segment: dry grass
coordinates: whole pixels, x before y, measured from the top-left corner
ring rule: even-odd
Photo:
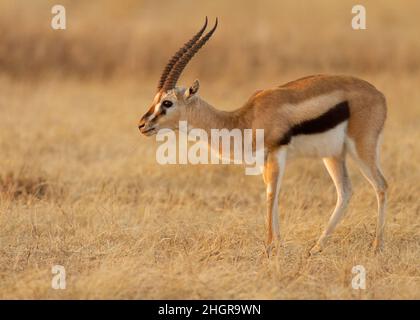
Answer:
[[[377,78],[378,82],[389,95],[391,110],[384,141],[383,164],[390,185],[389,210],[385,253],[375,256],[370,249],[375,223],[375,197],[370,187],[353,167],[352,178],[356,191],[347,217],[337,230],[324,253],[308,260],[306,253],[325,225],[335,200],[334,188],[320,161],[301,160],[288,165],[280,204],[283,246],[277,256],[267,259],[264,255],[264,188],[260,177],[245,176],[243,168],[235,166],[162,166],[155,163],[155,141],[139,137],[134,123],[147,101],[132,82],[107,84],[67,82],[63,84],[44,82],[39,85],[2,81],[0,124],[2,128],[0,167],[13,174],[2,178],[0,198],[0,297],[7,298],[420,298],[418,268],[420,252],[418,184],[418,163],[420,152],[415,135],[418,130],[418,109],[413,102],[420,101],[420,96],[412,79],[402,79],[395,85],[389,78]],[[68,289],[62,292],[50,289],[50,268],[55,264],[65,265],[68,275]],[[351,289],[351,268],[358,263],[364,265],[368,273],[368,290],[361,292]],[[46,186],[41,194],[37,191],[38,181]],[[21,193],[2,191],[11,189],[26,190]]]
[[[137,51],[129,49],[102,53],[123,68],[109,81],[98,81],[105,73],[103,68],[101,39],[107,39],[102,30],[90,35],[85,20],[79,21],[80,31],[68,30],[59,46],[87,43],[93,37],[99,41],[86,48],[96,60],[87,60],[87,69],[79,69],[69,56],[42,55],[20,68],[17,53],[0,47],[0,121],[0,298],[176,298],[259,298],[420,299],[420,205],[418,197],[420,148],[418,144],[420,108],[418,45],[413,31],[419,26],[415,13],[418,2],[406,2],[406,6],[392,9],[391,2],[384,2],[380,8],[368,2],[372,14],[368,32],[360,33],[348,30],[348,7],[321,0],[321,5],[301,14],[303,3],[270,4],[278,11],[257,9],[247,2],[237,12],[216,2],[199,8],[189,2],[181,2],[182,13],[191,4],[194,12],[221,15],[223,23],[216,39],[189,68],[185,80],[201,75],[203,96],[220,108],[231,109],[241,104],[255,89],[281,83],[311,72],[348,72],[372,82],[386,94],[389,104],[389,114],[384,137],[382,165],[390,186],[385,252],[375,256],[369,247],[374,236],[376,203],[373,191],[351,164],[350,169],[355,192],[347,216],[339,226],[322,254],[309,258],[306,254],[325,226],[335,202],[334,187],[321,161],[301,160],[288,164],[280,204],[283,245],[275,256],[267,258],[264,253],[264,188],[261,177],[244,176],[244,168],[237,166],[159,166],[155,160],[156,141],[139,136],[135,123],[149,104],[161,65],[185,33],[173,39],[160,51],[159,40],[171,31],[171,26],[149,2],[128,14],[126,9],[102,11],[97,16],[127,17],[127,24],[115,28],[140,33],[144,38],[124,40],[139,47],[146,38],[156,40],[145,49],[138,49],[143,55],[132,65],[134,73],[149,65],[134,82],[126,60]],[[51,290],[51,267],[57,264],[65,266],[67,273],[67,290]],[[361,291],[351,289],[352,267],[360,263],[367,269],[367,290]],[[141,22],[157,28],[157,34],[130,29],[140,15]],[[246,23],[255,11],[259,25],[266,20],[266,26],[256,31]],[[33,41],[18,27],[14,35],[25,45]],[[189,33],[201,21],[195,18],[186,24]],[[317,36],[302,33],[315,27],[321,30]],[[251,35],[234,37],[240,28],[245,28]],[[74,75],[89,79],[62,76],[74,67]],[[292,21],[300,21],[303,30],[291,28]],[[390,39],[398,40],[399,46],[383,44]],[[21,51],[21,57],[31,56],[29,47]],[[39,40],[50,46],[41,31]],[[70,1],[80,8],[86,2]],[[246,78],[254,70],[259,70],[252,79]],[[9,25],[0,18],[2,30]],[[27,19],[22,28],[36,21]],[[261,59],[255,64],[247,59]],[[153,82],[143,81],[153,75]],[[254,49],[242,50],[250,44]],[[273,35],[281,37],[272,42]]]

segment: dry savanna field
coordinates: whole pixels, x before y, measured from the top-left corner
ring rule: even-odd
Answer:
[[[367,30],[352,31],[351,24],[353,1],[239,1],[62,1],[67,13],[67,30],[52,30],[50,26],[52,1],[4,1],[0,2],[0,299],[112,299],[420,299],[420,203],[419,199],[420,121],[420,44],[418,39],[420,3],[416,1],[360,1],[367,9]],[[231,110],[240,106],[256,89],[267,88],[310,74],[321,73],[351,74],[369,81],[386,95],[389,109],[383,139],[381,164],[389,185],[389,198],[384,251],[375,255],[371,248],[376,222],[376,199],[373,190],[350,160],[349,167],[354,193],[347,214],[320,254],[308,257],[308,252],[323,230],[335,205],[335,188],[320,159],[302,159],[288,163],[280,197],[281,244],[275,254],[269,257],[265,254],[265,190],[261,176],[246,176],[241,165],[159,165],[154,157],[159,143],[138,133],[137,122],[150,104],[160,72],[169,57],[202,23],[205,15],[220,18],[220,25],[214,37],[189,65],[179,82],[186,87],[195,77],[201,80],[200,95],[220,109]],[[53,265],[63,265],[66,271],[66,290],[56,290],[51,287]],[[352,289],[352,267],[360,264],[366,269],[366,290]]]

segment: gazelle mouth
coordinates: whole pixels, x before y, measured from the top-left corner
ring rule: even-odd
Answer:
[[[156,128],[152,127],[153,128],[150,128],[146,130],[142,130],[141,133],[147,136],[149,136],[155,133],[156,133],[157,129],[156,131]]]

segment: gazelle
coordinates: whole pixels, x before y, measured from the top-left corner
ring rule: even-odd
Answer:
[[[157,91],[151,106],[141,119],[138,128],[146,137],[155,134],[162,128],[177,129],[179,121],[187,121],[189,126],[206,130],[210,134],[211,128],[220,129],[264,129],[264,159],[263,178],[266,185],[267,205],[267,244],[271,245],[279,236],[278,198],[280,189],[280,184],[285,168],[286,159],[301,156],[318,157],[322,159],[335,185],[337,192],[337,203],[326,228],[310,253],[315,253],[321,251],[328,236],[332,233],[344,214],[352,193],[350,182],[346,167],[346,154],[350,155],[355,161],[365,177],[374,188],[377,197],[378,209],[376,236],[374,244],[375,249],[381,249],[383,245],[387,183],[382,174],[378,163],[379,153],[379,141],[386,117],[387,109],[384,95],[368,82],[348,76],[330,75],[311,75],[280,86],[255,92],[242,107],[232,112],[220,111],[202,99],[198,94],[199,83],[196,79],[190,88],[177,87],[176,83],[182,71],[193,56],[209,39],[216,29],[218,20],[208,34],[202,35],[207,26],[207,17],[206,22],[199,32],[175,53],[166,66],[159,81]]]

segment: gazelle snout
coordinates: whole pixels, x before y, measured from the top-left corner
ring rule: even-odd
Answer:
[[[148,117],[150,116],[147,114],[145,114],[141,119],[138,124],[138,128],[141,133],[146,136],[149,136],[157,132],[157,129],[154,124],[154,121],[149,121]]]

